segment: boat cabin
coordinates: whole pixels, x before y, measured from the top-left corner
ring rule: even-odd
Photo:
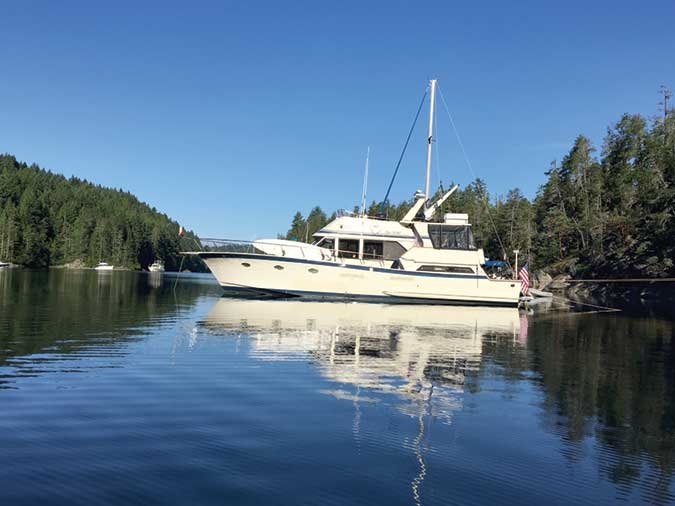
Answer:
[[[467,214],[448,213],[441,223],[420,221],[402,222],[386,221],[365,216],[340,216],[314,234],[314,246],[330,251],[337,260],[347,263],[355,263],[399,269],[433,272],[453,272],[476,273],[481,264],[485,261],[482,249],[476,247]]]

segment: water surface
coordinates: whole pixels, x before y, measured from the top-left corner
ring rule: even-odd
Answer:
[[[286,301],[255,301],[223,298],[210,277],[62,271],[0,270],[0,504],[547,504],[674,503],[673,320],[637,312],[581,314],[557,306],[528,313],[510,309],[402,306]]]

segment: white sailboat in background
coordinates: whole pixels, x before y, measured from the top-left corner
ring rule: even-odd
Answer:
[[[99,263],[93,269],[100,272],[103,271],[112,271],[114,268],[114,266],[100,259],[103,258],[103,239],[102,235],[99,244]]]
[[[425,303],[518,306],[521,284],[515,280],[489,277],[482,267],[486,260],[482,249],[476,247],[468,214],[448,213],[439,220],[434,219],[441,206],[458,187],[453,187],[434,202],[430,201],[430,174],[433,134],[436,79],[429,82],[430,99],[427,152],[424,192],[416,192],[414,205],[401,221],[394,221],[362,215],[341,215],[313,235],[313,244],[292,241],[269,239],[250,242],[242,241],[202,240],[208,247],[207,251],[187,252],[203,259],[223,289],[229,293],[373,301],[392,303]]]

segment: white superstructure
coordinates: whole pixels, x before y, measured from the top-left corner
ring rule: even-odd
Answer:
[[[114,269],[114,266],[109,264],[105,262],[99,262],[95,268],[94,269],[98,271],[110,271]]]
[[[485,261],[483,250],[475,246],[468,214],[445,214],[442,220],[433,221],[443,202],[457,189],[456,185],[433,203],[429,199],[429,181],[435,86],[434,79],[430,83],[430,114],[425,185],[425,191],[417,193],[414,205],[402,220],[394,221],[370,217],[363,214],[356,216],[344,215],[338,217],[313,235],[313,244],[283,240],[258,240],[248,244],[231,242],[229,250],[219,247],[192,253],[201,256],[224,290],[240,293],[395,302],[494,305],[517,306],[521,285],[514,279],[491,279],[482,268]]]

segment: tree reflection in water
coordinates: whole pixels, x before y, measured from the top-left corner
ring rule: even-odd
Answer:
[[[645,501],[665,504],[673,499],[670,489],[672,483],[675,441],[674,379],[672,339],[674,326],[672,321],[653,318],[637,318],[618,313],[580,315],[563,313],[554,318],[532,318],[526,350],[515,349],[509,340],[484,340],[483,358],[502,365],[501,373],[506,378],[518,381],[531,376],[543,394],[542,421],[547,430],[559,436],[564,444],[563,455],[572,463],[580,459],[584,452],[583,443],[587,441],[597,445],[599,459],[597,465],[602,477],[617,485],[617,489],[625,495],[638,486]]]
[[[52,363],[58,370],[66,362],[73,363],[88,350],[95,350],[96,354],[108,353],[110,357],[124,353],[129,343],[142,338],[147,328],[172,322],[176,315],[189,311],[199,297],[214,291],[214,285],[201,282],[180,283],[173,288],[173,278],[169,283],[158,276],[133,272],[53,269],[40,271],[5,269],[0,274],[0,364],[5,370],[0,378],[0,388],[11,388],[16,377],[40,375]],[[82,364],[70,367],[82,368]]]

